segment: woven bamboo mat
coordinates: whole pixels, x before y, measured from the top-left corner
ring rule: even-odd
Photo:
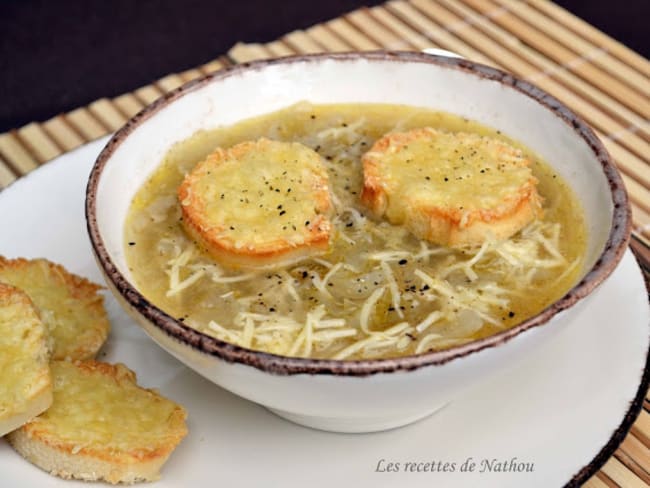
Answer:
[[[86,106],[41,123],[33,123],[0,135],[0,189],[43,163],[80,145],[116,130],[129,118],[161,95],[192,79],[227,66],[252,60],[301,53],[384,49],[417,50],[429,47],[438,47],[456,52],[470,59],[506,70],[536,84],[568,105],[594,128],[621,170],[633,205],[635,233],[650,239],[650,62],[644,58],[585,22],[547,0],[393,0],[379,7],[363,8],[328,22],[290,33],[278,40],[265,44],[237,44],[225,56],[192,70],[167,76],[148,86],[112,99],[100,99]],[[590,488],[650,486],[650,399],[646,399],[643,411],[620,447],[599,472],[584,485]]]

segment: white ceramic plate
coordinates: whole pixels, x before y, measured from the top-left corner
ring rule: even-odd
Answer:
[[[638,409],[648,383],[646,362],[650,335],[650,313],[644,284],[638,266],[629,251],[614,274],[597,292],[597,299],[568,327],[515,368],[482,384],[428,419],[393,431],[371,434],[332,434],[296,426],[208,382],[160,349],[132,322],[108,293],[105,298],[113,329],[99,359],[112,362],[122,361],[137,372],[141,385],[159,388],[163,394],[185,405],[189,413],[189,434],[166,465],[157,487],[218,486],[256,487],[265,485],[291,487],[355,486],[360,488],[445,486],[548,487],[577,484],[601,466],[622,439]],[[86,180],[93,162],[106,138],[70,153],[50,163],[0,193],[0,253],[8,257],[46,257],[98,282],[101,278],[90,251],[83,212]],[[0,440],[0,471],[3,485],[14,487],[71,486],[69,482],[52,478],[20,458],[5,442]],[[476,464],[473,472],[461,471],[468,457]],[[515,466],[533,471],[512,472],[512,458]],[[485,465],[490,462],[493,471],[479,472]]]

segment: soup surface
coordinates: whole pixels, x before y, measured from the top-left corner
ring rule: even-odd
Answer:
[[[174,146],[133,199],[125,227],[125,250],[130,270],[141,293],[163,310],[202,332],[244,347],[289,356],[341,359],[360,359],[394,357],[443,349],[497,333],[532,316],[567,292],[580,274],[586,241],[583,213],[569,186],[533,153],[497,131],[454,115],[414,107],[373,104],[314,105],[304,102],[286,109],[210,131],[203,131]],[[501,139],[521,149],[530,160],[543,201],[544,215],[507,240],[489,241],[476,248],[450,249],[419,240],[402,227],[371,219],[359,199],[363,185],[361,157],[382,134],[427,126],[446,131],[470,132]],[[335,212],[332,218],[334,233],[328,253],[275,269],[239,270],[220,266],[184,232],[177,190],[187,172],[217,148],[260,138],[299,142],[317,151],[326,161]]]

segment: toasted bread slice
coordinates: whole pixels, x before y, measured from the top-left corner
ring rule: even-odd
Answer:
[[[101,287],[83,278],[70,273],[63,267],[43,259],[26,260],[21,258],[10,260],[0,256],[0,281],[17,287],[25,291],[39,310],[43,321],[48,328],[49,336],[51,341],[52,359],[84,359],[93,357],[106,340],[110,327],[106,312],[103,305],[103,297],[97,292]]]
[[[26,459],[49,473],[66,479],[103,480],[112,483],[129,483],[158,479],[160,469],[171,453],[186,434],[186,412],[182,407],[150,390],[138,387],[134,373],[121,364],[113,365],[90,360],[80,362],[54,361],[51,365],[54,382],[54,401],[47,411],[7,436],[8,441]]]
[[[0,372],[0,437],[19,427],[49,407],[52,402],[52,384],[49,366],[49,354],[47,346],[47,331],[29,297],[17,288],[0,283]]]
[[[521,151],[499,139],[467,133],[448,133],[429,128],[419,128],[403,133],[391,133],[380,138],[362,158],[364,175],[362,202],[378,217],[384,216],[393,224],[404,225],[416,236],[434,243],[451,247],[478,246],[487,240],[508,238],[534,219],[541,216],[541,199],[536,190],[537,181],[530,170],[530,162]]]
[[[220,263],[232,266],[257,267],[292,262],[303,257],[321,253],[328,249],[331,227],[327,214],[331,207],[327,172],[319,155],[311,149],[298,143],[278,142],[262,138],[256,141],[243,142],[228,149],[218,149],[201,162],[185,178],[178,191],[186,231]]]

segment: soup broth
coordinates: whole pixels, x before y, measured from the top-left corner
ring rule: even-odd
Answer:
[[[243,347],[289,356],[340,359],[361,359],[395,357],[448,348],[503,331],[541,311],[568,291],[581,271],[586,239],[582,210],[568,185],[531,151],[493,129],[454,115],[414,107],[374,104],[313,105],[304,102],[286,109],[209,131],[202,131],[174,146],[133,199],[125,226],[125,251],[130,271],[141,293],[161,309],[197,330]],[[478,248],[449,249],[414,238],[405,228],[370,218],[359,199],[363,185],[361,157],[382,134],[427,126],[446,131],[470,132],[501,139],[521,149],[530,160],[544,204],[544,215],[507,240],[486,242]],[[327,166],[335,212],[332,221],[334,230],[329,253],[275,269],[253,270],[229,269],[219,265],[184,232],[177,190],[187,172],[217,148],[260,138],[299,142],[319,152]]]

